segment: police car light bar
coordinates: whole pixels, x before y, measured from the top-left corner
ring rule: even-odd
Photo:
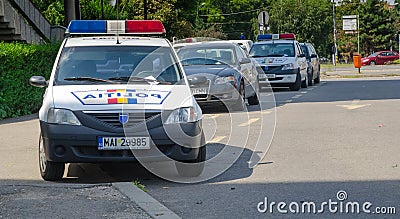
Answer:
[[[258,41],[269,40],[287,39],[291,39],[294,40],[295,38],[295,34],[291,33],[287,33],[283,34],[264,34],[258,35],[257,39]]]
[[[164,26],[160,20],[74,20],[69,23],[68,29],[68,33],[71,34],[117,34],[115,33],[124,34],[153,34],[165,34],[166,32]]]

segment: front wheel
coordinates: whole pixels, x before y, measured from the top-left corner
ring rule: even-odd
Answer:
[[[182,162],[177,161],[175,162],[175,166],[179,175],[181,176],[188,177],[196,177],[200,175],[203,171],[206,158],[206,151],[205,138],[203,133],[201,142],[202,146],[199,148],[199,152],[197,158],[193,160],[185,161],[180,161]]]
[[[308,76],[308,86],[312,86],[313,84],[313,70],[311,70],[311,72]]]
[[[292,91],[296,91],[300,90],[301,85],[302,81],[301,80],[301,76],[299,72],[298,72],[296,76],[296,80],[294,84],[289,87],[290,90]]]
[[[43,179],[47,181],[58,181],[62,179],[64,173],[65,165],[64,163],[61,163],[49,161],[46,158],[44,147],[43,139],[41,135],[40,134],[39,145],[39,161],[40,173]]]
[[[244,111],[245,107],[246,109],[245,101],[244,96],[245,98],[244,87],[244,83],[245,82],[241,81],[239,90],[238,92],[239,96],[238,98],[233,105],[232,108],[235,111]]]
[[[320,84],[320,72],[318,72],[318,74],[317,78],[314,79],[314,83],[318,84],[319,82]]]
[[[376,65],[375,61],[371,61],[370,64],[371,65]]]
[[[307,73],[304,81],[302,81],[301,86],[301,88],[307,88],[308,86],[308,73]]]

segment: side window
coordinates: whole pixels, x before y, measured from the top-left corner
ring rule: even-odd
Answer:
[[[297,43],[295,43],[296,54],[298,55],[303,54],[304,54],[301,49],[299,44]]]
[[[237,57],[239,63],[242,59],[242,58],[246,57],[243,52],[243,49],[242,49],[237,46],[235,46],[235,48],[237,56]]]

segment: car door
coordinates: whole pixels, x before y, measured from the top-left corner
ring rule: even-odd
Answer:
[[[253,64],[251,61],[251,60],[246,54],[243,49],[238,46],[235,45],[235,51],[238,62],[240,66],[240,69],[239,69],[244,79],[245,93],[246,97],[251,95],[253,92],[252,86],[253,84],[254,79],[252,78],[254,77],[253,72]],[[244,63],[242,63],[242,61],[246,60],[250,62]]]
[[[308,49],[309,53],[310,51],[310,56],[313,69],[313,75],[315,78],[319,70],[319,65],[318,56],[314,48],[311,44],[309,44],[307,45]]]
[[[294,43],[295,45],[296,58],[298,61],[300,69],[301,79],[304,80],[306,78],[307,74],[307,63],[305,55],[302,51],[300,46],[298,42],[297,41]]]
[[[377,53],[376,60],[376,64],[380,65],[385,63],[386,57],[386,52],[382,52],[378,54]]]

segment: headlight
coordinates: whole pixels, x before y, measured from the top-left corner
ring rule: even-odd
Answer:
[[[292,63],[287,64],[283,65],[282,70],[288,70],[295,69],[294,64]]]
[[[221,84],[225,83],[234,82],[235,80],[236,79],[232,76],[229,76],[225,77],[217,77],[215,80],[215,84]]]
[[[80,121],[78,119],[74,114],[72,111],[64,109],[57,109],[51,108],[48,113],[47,122],[50,123],[58,124],[77,125],[81,125]]]
[[[200,108],[196,103],[193,107],[188,107],[176,109],[171,113],[165,123],[165,124],[184,123],[194,122],[199,121],[202,117],[202,112]]]

